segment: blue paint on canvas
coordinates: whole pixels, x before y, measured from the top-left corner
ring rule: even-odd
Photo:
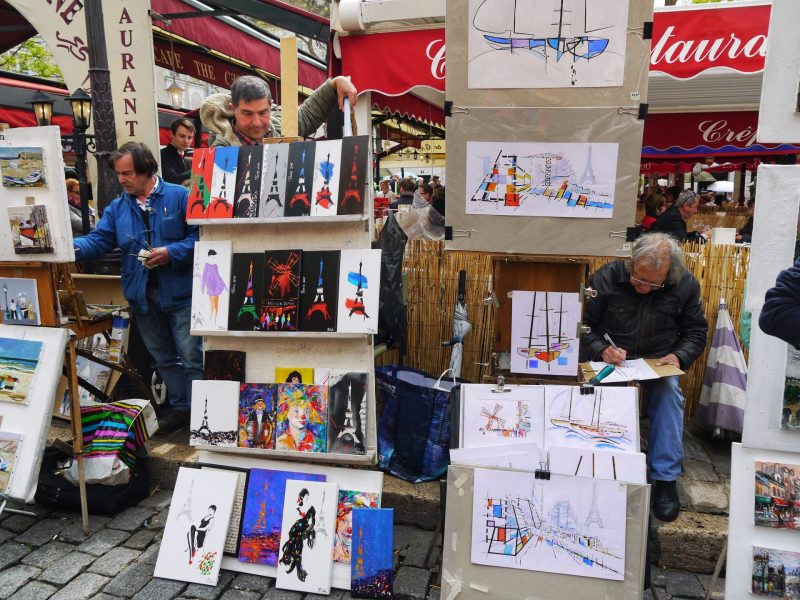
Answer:
[[[325,475],[263,469],[251,469],[245,496],[245,505],[243,509],[239,561],[273,566],[277,564],[285,492],[287,480],[317,481],[326,482]]]
[[[363,509],[355,508],[352,512],[351,596],[358,598],[391,598],[393,586],[393,509],[383,509],[371,508]]]

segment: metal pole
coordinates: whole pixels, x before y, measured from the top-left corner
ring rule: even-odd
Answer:
[[[82,223],[82,231],[83,235],[87,235],[90,231],[89,196],[89,188],[87,174],[87,155],[86,128],[75,126],[73,132],[73,148],[76,158],[76,170],[80,188],[80,207]]]
[[[98,177],[96,198],[99,217],[111,200],[119,195],[121,190],[114,172],[106,159],[117,147],[115,124],[103,15],[101,0],[85,0],[85,12],[89,54],[89,72],[93,111]]]

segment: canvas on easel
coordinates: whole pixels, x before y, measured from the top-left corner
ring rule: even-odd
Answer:
[[[7,324],[32,325],[39,325],[41,321],[40,307],[36,279],[20,278],[6,278],[0,277],[0,321]]]
[[[0,431],[0,493],[6,493],[10,486],[17,460],[17,453],[22,438],[22,434]]]
[[[32,205],[30,206],[12,206],[7,208],[14,247],[14,252],[19,255],[29,255],[48,254],[54,252],[51,236],[46,205]]]

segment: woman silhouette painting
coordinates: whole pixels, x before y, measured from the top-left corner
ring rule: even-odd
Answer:
[[[208,253],[202,276],[201,283],[202,292],[208,296],[210,304],[210,317],[212,322],[216,324],[219,308],[219,296],[227,289],[227,285],[220,275],[218,266],[216,263],[216,250],[210,249]]]
[[[214,505],[210,505],[207,513],[200,521],[198,525],[192,525],[189,532],[187,533],[188,549],[190,554],[189,561],[191,565],[197,551],[203,548],[206,535],[213,525],[215,514],[217,507]]]
[[[298,496],[297,503],[298,519],[291,527],[287,541],[283,544],[280,562],[288,567],[287,574],[296,569],[297,578],[302,582],[306,581],[307,573],[302,567],[302,555],[304,540],[310,549],[314,547],[315,535],[315,516],[316,512],[314,506],[309,506],[304,511],[304,505],[308,500],[309,490],[303,487]]]

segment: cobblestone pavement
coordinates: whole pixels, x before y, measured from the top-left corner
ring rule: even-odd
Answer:
[[[79,513],[52,511],[39,506],[30,507],[37,514],[37,518],[7,514],[0,515],[0,600],[74,600],[95,599],[170,600],[174,598],[210,600],[316,600],[323,597],[276,589],[274,579],[222,570],[216,588],[152,577],[172,492],[162,489],[133,507],[113,517],[90,516],[90,535],[83,534]],[[406,525],[396,525],[395,533],[395,598],[402,600],[440,600],[440,550],[435,546],[431,559],[432,567],[426,567],[425,559],[433,532]],[[645,592],[645,600],[682,600],[703,598],[711,576],[653,568],[654,593]],[[334,590],[328,598],[342,600],[352,598],[348,592]],[[717,585],[713,599],[723,598],[724,581]]]

